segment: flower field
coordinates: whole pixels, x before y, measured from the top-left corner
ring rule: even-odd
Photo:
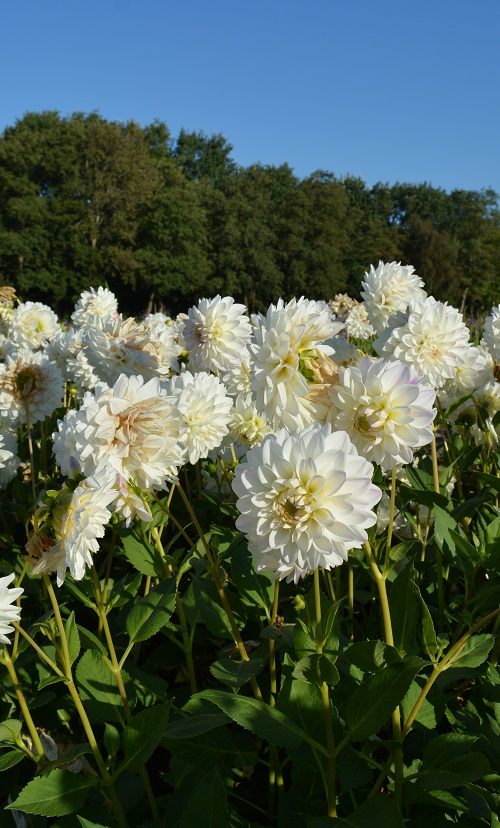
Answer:
[[[476,342],[458,310],[431,297],[412,266],[381,262],[364,275],[360,303],[343,294],[327,302],[302,298],[271,305],[266,314],[250,314],[230,297],[205,298],[173,320],[158,312],[139,321],[121,316],[114,294],[102,287],[83,292],[68,323],[40,302],[19,301],[11,287],[0,288],[0,791],[3,827],[239,828],[286,827],[421,828],[500,826],[500,305],[492,309]]]

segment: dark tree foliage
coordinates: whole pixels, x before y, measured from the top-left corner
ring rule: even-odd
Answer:
[[[231,157],[232,147],[224,136],[182,131],[174,141],[166,124],[158,120],[145,128],[133,123],[108,122],[96,113],[62,117],[56,112],[28,113],[0,136],[0,272],[2,282],[15,286],[21,298],[45,301],[67,316],[81,290],[104,283],[116,292],[123,312],[136,314],[159,307],[176,314],[203,296],[232,295],[253,310],[262,310],[280,297],[302,296],[327,299],[343,290],[358,298],[363,274],[381,259],[412,264],[435,298],[452,302],[474,315],[498,301],[500,290],[500,212],[497,194],[490,190],[445,192],[428,184],[381,183],[369,188],[362,179],[320,171],[300,181],[288,165],[239,167]]]

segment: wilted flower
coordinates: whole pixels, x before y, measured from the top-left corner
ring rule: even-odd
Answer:
[[[361,547],[368,537],[365,530],[377,521],[372,508],[381,498],[381,490],[370,482],[374,466],[358,455],[346,432],[332,432],[330,426],[313,425],[289,433],[284,429],[273,435],[266,436],[261,445],[250,449],[245,462],[236,468],[233,488],[239,499],[237,505],[241,514],[235,525],[247,535],[256,570],[273,572],[275,578],[297,581],[320,566],[331,569],[346,560],[349,549]]]
[[[24,591],[23,588],[9,588],[8,586],[15,578],[15,574],[13,573],[5,577],[0,577],[0,644],[9,644],[8,635],[13,632],[13,628],[12,624],[20,620],[20,607],[14,605],[14,603]]]
[[[385,263],[381,260],[376,270],[371,264],[369,272],[365,273],[365,281],[361,282],[364,289],[361,293],[370,321],[378,333],[383,330],[392,314],[406,311],[411,301],[423,301],[426,296],[422,279],[415,274],[413,266],[404,266],[399,262]]]
[[[337,320],[345,321],[350,310],[356,306],[358,302],[347,294],[337,293],[334,298],[327,303],[330,310],[334,315]]]
[[[62,375],[58,367],[45,355],[40,352],[24,351],[20,350],[14,357],[8,357],[5,363],[0,365],[0,416],[8,420],[13,424],[29,422],[31,424],[44,419],[49,415],[61,404],[64,387]]]
[[[331,409],[328,417],[335,427],[346,431],[360,454],[379,465],[385,470],[389,470],[400,464],[407,464],[413,460],[413,450],[431,442],[433,435],[432,424],[437,411],[432,406],[435,400],[435,390],[422,384],[421,379],[407,366],[399,362],[375,361],[366,357],[357,366],[339,370],[339,383],[330,388]]]

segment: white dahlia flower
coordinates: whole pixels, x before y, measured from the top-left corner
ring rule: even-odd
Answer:
[[[334,299],[328,302],[328,306],[330,310],[338,321],[345,321],[350,310],[356,306],[358,302],[347,294],[341,294],[339,293],[335,295]]]
[[[370,323],[365,305],[362,303],[358,303],[348,312],[345,324],[346,330],[349,336],[359,339],[368,339],[375,335],[375,331]]]
[[[458,368],[464,365],[469,345],[469,331],[462,319],[462,315],[456,309],[429,296],[422,303],[411,304],[407,318],[402,313],[393,320],[387,331],[374,342],[375,349],[379,355],[391,359],[397,359],[411,367],[431,385],[441,387],[447,379],[454,379]]]
[[[83,291],[75,306],[75,310],[71,317],[73,324],[78,327],[86,326],[90,322],[92,317],[116,317],[118,305],[115,295],[106,288],[100,287],[96,290],[93,288],[87,291]]]
[[[141,375],[147,380],[170,372],[170,366],[165,366],[158,343],[154,341],[151,331],[143,324],[135,322],[132,317],[125,319],[121,316],[115,318],[107,317],[101,320],[95,316],[90,318],[82,337],[83,351],[90,365],[101,381],[112,385],[122,373],[128,376]]]
[[[241,445],[249,447],[260,444],[264,438],[271,430],[263,415],[259,413],[250,393],[245,395],[239,394],[235,401],[230,426],[230,432],[235,442]]]
[[[331,358],[336,365],[345,367],[358,364],[365,354],[353,344],[349,342],[341,335],[339,335],[327,341],[332,350]]]
[[[339,382],[329,389],[332,406],[329,413],[329,419],[335,427],[346,431],[359,453],[371,461],[380,465],[385,472],[398,465],[410,463],[413,458],[413,450],[431,442],[433,435],[432,425],[437,410],[432,407],[436,395],[434,389],[421,384],[421,379],[407,366],[401,363],[382,360],[374,361],[366,356],[357,366],[339,370]]]
[[[6,428],[0,423],[0,444],[1,448],[0,453],[1,460],[0,465],[0,489],[4,489],[15,477],[21,461],[18,455],[18,448],[17,435],[15,429]]]
[[[234,398],[241,394],[247,394],[251,393],[251,377],[250,354],[247,348],[241,355],[241,361],[236,365],[232,366],[228,369],[221,372],[220,376],[225,386],[227,393]]]
[[[185,321],[183,332],[185,344],[199,370],[208,372],[222,370],[238,364],[241,360],[241,353],[245,351],[251,337],[251,327],[244,305],[235,303],[233,298],[217,296],[211,300],[204,298],[188,311],[188,317]]]
[[[492,312],[486,319],[484,325],[484,334],[483,332],[484,341],[490,353],[495,361],[500,362],[500,304],[492,308]]]
[[[14,357],[8,357],[5,363],[0,365],[0,417],[11,421],[12,425],[29,422],[31,424],[44,419],[51,414],[61,404],[64,388],[63,378],[60,369],[44,353],[20,350]]]
[[[33,350],[40,347],[54,336],[58,334],[60,330],[58,318],[51,308],[39,302],[28,302],[19,304],[15,310],[11,320],[9,334],[16,348]]]
[[[464,364],[457,367],[455,377],[445,381],[439,391],[438,395],[441,406],[447,408],[468,393],[483,386],[488,382],[494,382],[493,366],[493,359],[485,348],[470,345],[464,355]]]
[[[159,380],[155,378],[145,383],[142,377],[121,375],[112,388],[103,383],[98,383],[94,394],[86,393],[82,406],[78,412],[70,411],[58,425],[59,431],[54,436],[54,451],[58,465],[65,474],[70,475],[76,465],[88,477],[103,458],[115,472],[126,480],[132,479],[139,488],[160,490],[166,487],[167,481],[175,480],[175,470],[182,462],[182,451],[178,442],[181,425],[181,416],[160,386]]]
[[[53,524],[61,551],[65,556],[65,563],[75,580],[83,579],[86,568],[92,566],[92,554],[98,551],[99,547],[98,539],[104,537],[105,529],[111,518],[111,513],[107,507],[116,499],[118,493],[115,487],[116,473],[105,459],[96,469],[94,475],[82,480],[72,493],[68,503],[55,508],[53,514]],[[58,577],[58,586],[61,580],[61,570],[59,562]]]
[[[362,283],[363,290],[361,292],[370,320],[377,332],[381,332],[386,325],[391,314],[406,311],[411,301],[423,301],[426,297],[422,279],[415,274],[413,266],[404,266],[399,262],[385,263],[381,260],[376,270],[371,264],[369,273],[365,273],[365,279]]]
[[[114,510],[124,521],[126,527],[129,527],[133,521],[137,518],[147,523],[153,520],[152,514],[146,507],[144,502],[127,482],[124,478],[118,475],[116,480],[115,487],[117,490],[117,497],[114,504]]]
[[[237,506],[240,513],[235,525],[247,536],[256,571],[272,571],[275,578],[297,581],[321,566],[329,570],[347,560],[348,550],[361,547],[368,537],[365,530],[377,521],[372,507],[380,500],[381,492],[371,481],[374,466],[358,455],[347,434],[340,431],[332,433],[329,425],[314,424],[290,433],[283,429],[276,434],[265,437],[261,445],[249,450],[245,462],[236,468],[233,488],[238,497]]]
[[[188,460],[192,464],[205,457],[214,449],[218,448],[228,433],[231,419],[233,402],[226,392],[224,385],[216,376],[203,372],[192,374],[186,371],[178,376],[171,378],[165,385],[167,393],[172,396],[180,413],[181,430],[180,441],[185,448]]]
[[[20,620],[21,608],[13,604],[24,591],[23,588],[9,588],[8,586],[15,578],[15,574],[13,573],[5,577],[0,577],[0,644],[9,644],[8,635],[13,632],[13,628],[12,624]]]

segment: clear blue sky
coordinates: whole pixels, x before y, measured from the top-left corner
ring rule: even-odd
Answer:
[[[427,182],[446,189],[500,188],[500,0],[233,0],[24,0],[4,0],[1,13],[0,88],[0,132],[27,111],[58,110],[64,115],[96,110],[107,119],[149,124],[156,118],[165,121],[175,136],[182,129],[224,134],[234,147],[233,156],[238,163],[289,164],[301,178],[318,169],[363,177],[370,185],[378,181]]]

